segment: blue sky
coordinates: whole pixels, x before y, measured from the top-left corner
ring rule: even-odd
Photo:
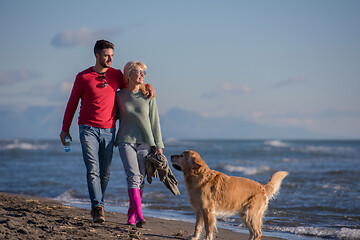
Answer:
[[[297,127],[321,134],[343,138],[360,138],[360,1],[341,0],[293,1],[86,1],[25,1],[0,1],[1,52],[0,61],[0,109],[10,109],[14,111],[24,111],[27,107],[42,106],[52,106],[62,109],[59,115],[60,122],[75,75],[80,71],[94,64],[93,45],[97,39],[108,39],[116,45],[113,67],[122,69],[128,60],[142,60],[148,65],[147,81],[153,84],[158,93],[157,100],[160,113],[164,113],[175,107],[196,112],[206,117],[239,117],[252,122],[272,126]]]

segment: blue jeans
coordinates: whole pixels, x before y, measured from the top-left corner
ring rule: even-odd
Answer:
[[[109,180],[110,172],[110,168],[112,160],[114,140],[115,136],[115,128],[106,129],[102,128],[98,128],[86,125],[79,125],[80,140],[82,148],[83,157],[87,172],[87,182],[89,194],[91,202],[91,207],[94,208],[100,206],[104,206],[104,196],[107,185]]]
[[[118,147],[121,159],[123,163],[124,169],[127,176],[127,182],[128,190],[135,188],[140,189],[140,191],[143,191],[145,183],[146,169],[145,160],[146,162],[146,156],[151,152],[151,146],[147,144],[125,143],[120,143]]]

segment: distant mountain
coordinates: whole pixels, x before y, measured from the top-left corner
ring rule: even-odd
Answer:
[[[37,107],[30,107],[22,111],[15,110],[8,108],[0,109],[0,139],[26,138],[27,139],[51,139],[58,138],[61,129],[62,115],[63,108],[46,106],[46,107],[39,106]]]
[[[165,138],[196,139],[266,139],[270,138],[289,139],[308,139],[325,137],[318,134],[313,133],[303,129],[291,127],[281,127],[267,126],[249,122],[237,117],[206,118],[195,112],[188,111],[178,108],[173,108],[165,114],[161,116],[162,131]]]
[[[166,113],[160,116],[163,136],[165,140],[166,138],[189,139],[266,139],[270,138],[287,139],[302,139],[327,138],[323,136],[298,128],[287,128],[268,126],[252,123],[236,117],[206,118],[195,112],[188,111],[178,108],[173,108]],[[57,139],[61,130],[64,107],[31,107],[21,112],[8,108],[3,108],[0,108],[0,139],[24,138],[27,139]],[[72,136],[76,139],[78,138],[77,116],[75,115],[71,129]]]

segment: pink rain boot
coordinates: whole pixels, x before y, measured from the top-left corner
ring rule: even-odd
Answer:
[[[136,224],[135,213],[134,213],[132,208],[132,204],[130,203],[127,215],[128,219],[127,221],[127,225],[135,226]]]
[[[133,188],[128,191],[130,201],[130,205],[132,209],[132,210],[135,214],[136,218],[136,227],[142,228],[143,226],[146,222],[144,218],[143,218],[141,206],[141,197],[140,190],[136,188]]]
[[[135,212],[133,210],[133,206],[131,202],[130,200],[129,207],[127,215],[128,219],[127,221],[127,225],[130,225],[135,226],[136,224]],[[140,197],[142,198],[143,193],[144,192],[140,191]],[[129,194],[129,199],[130,197],[130,192]]]

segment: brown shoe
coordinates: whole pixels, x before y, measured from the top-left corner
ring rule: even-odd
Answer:
[[[101,206],[99,206],[97,207],[93,209],[92,208],[91,215],[93,219],[93,222],[98,223],[106,222],[105,221],[105,217],[104,208]]]

